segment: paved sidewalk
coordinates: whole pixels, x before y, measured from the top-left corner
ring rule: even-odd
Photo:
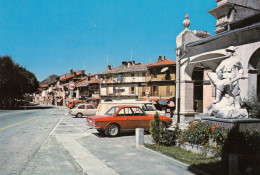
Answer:
[[[195,174],[167,159],[153,153],[151,153],[135,147],[135,137],[134,133],[128,133],[124,134],[119,137],[111,138],[98,134],[95,129],[91,129],[86,126],[85,119],[75,118],[67,115],[56,130],[55,134],[59,140],[70,154],[71,158],[75,160],[81,168],[84,174],[93,175],[107,175],[105,174],[114,175],[118,174],[123,175],[137,175],[141,174],[150,175],[156,174],[165,175],[190,175]],[[151,142],[150,136],[145,136],[145,142]]]
[[[22,170],[22,175],[37,174],[52,175],[61,174],[76,175],[80,174],[97,175],[159,175],[194,175],[195,173],[191,172],[179,164],[164,157],[140,148],[136,148],[135,143],[135,137],[134,133],[126,133],[114,138],[110,138],[100,134],[94,129],[89,128],[86,124],[86,118],[76,118],[68,115],[68,109],[58,108],[56,115],[63,115],[63,118],[49,138],[39,149],[28,163],[26,167]],[[151,139],[150,135],[145,135],[145,143],[151,143]]]
[[[82,174],[81,170],[78,166],[76,162],[73,161],[70,157],[69,153],[66,151],[61,143],[57,141],[56,135],[52,135],[45,144],[40,147],[40,148],[23,170],[21,174],[24,175],[78,175]]]

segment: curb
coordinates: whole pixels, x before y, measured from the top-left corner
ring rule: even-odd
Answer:
[[[101,175],[99,174],[106,175],[119,175],[118,173],[111,168],[105,163],[97,158],[95,155],[90,152],[84,147],[73,139],[72,138],[68,138],[60,135],[55,135],[56,137],[60,142],[63,146],[64,148],[69,154],[71,158],[77,165],[80,169],[83,175]]]
[[[155,151],[148,148],[143,145],[139,145],[138,149],[142,149],[140,150],[144,151],[154,154],[163,158],[163,159],[167,159],[166,160],[171,162],[178,166],[179,166],[187,170],[191,170],[201,175],[211,175],[201,170],[191,167],[190,166],[192,165],[184,163],[180,161],[165,155]]]

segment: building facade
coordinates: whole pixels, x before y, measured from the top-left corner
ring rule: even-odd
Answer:
[[[253,92],[259,95],[259,85],[260,65],[259,61],[260,55],[260,10],[254,7],[260,7],[260,1],[252,0],[245,1],[239,0],[217,0],[217,7],[209,11],[209,13],[216,17],[216,35],[203,37],[198,36],[197,33],[188,29],[190,22],[187,15],[183,23],[185,29],[177,36],[176,40],[177,46],[176,50],[178,63],[180,68],[177,72],[177,96],[179,100],[179,117],[178,121],[184,123],[186,120],[195,115],[194,106],[194,81],[193,76],[194,68],[199,65],[203,65],[206,69],[206,72],[215,71],[220,63],[227,58],[226,53],[226,49],[231,46],[236,46],[236,56],[242,64],[244,71],[244,79],[239,80],[241,95],[242,99],[246,98],[249,94]],[[215,90],[212,84],[210,83],[206,73],[204,73],[204,84],[203,88],[205,93],[203,93],[203,113],[207,113],[207,105],[211,104],[215,98]]]
[[[107,70],[99,75],[100,79],[100,96],[102,100],[105,99],[138,99],[139,97],[139,87],[145,87],[146,85],[147,64],[134,63],[136,62],[134,61],[123,61],[121,65],[114,68],[113,69],[111,65],[108,65]]]

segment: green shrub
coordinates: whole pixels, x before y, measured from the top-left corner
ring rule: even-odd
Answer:
[[[213,124],[211,127],[211,132],[210,136],[217,145],[222,145],[222,147],[225,142],[226,141],[229,130],[229,129],[223,127],[219,124]]]
[[[150,132],[154,142],[156,143],[154,144],[158,144],[156,145],[160,144],[160,138],[163,131],[163,125],[161,121],[160,120],[158,113],[156,112],[154,116],[154,118],[155,119],[151,120],[150,125]]]
[[[252,91],[243,101],[243,103],[242,107],[248,108],[247,109],[249,113],[249,116],[253,118],[260,118],[260,103],[258,102],[258,98],[259,98],[255,92],[256,91]]]
[[[188,129],[183,132],[182,137],[182,142],[188,142],[193,145],[204,145],[208,144],[211,133],[211,124],[208,122],[202,122],[194,121],[189,124]]]
[[[176,140],[179,135],[181,131],[178,126],[177,124],[175,128],[173,129],[175,130],[167,130],[163,131],[160,137],[160,139],[159,144],[165,146],[171,146],[176,145]]]

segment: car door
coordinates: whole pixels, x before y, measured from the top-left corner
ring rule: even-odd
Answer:
[[[85,115],[85,105],[78,105],[77,109],[77,113],[83,113],[81,114]]]
[[[123,129],[130,129],[130,130],[141,127],[142,126],[141,121],[140,114],[139,116],[137,112],[136,114],[137,109],[132,107],[124,107],[126,108],[122,108],[117,114],[118,120],[120,117],[121,127]]]
[[[152,118],[152,117],[147,115],[141,108],[137,108],[135,107],[136,108],[132,108],[133,112],[136,117],[138,122],[136,122],[136,126],[137,124],[136,129],[137,127],[140,128],[149,129],[150,127],[150,121]]]
[[[86,106],[87,111],[86,109],[86,115],[89,116],[96,115],[97,110],[92,104],[89,104],[87,105]]]

